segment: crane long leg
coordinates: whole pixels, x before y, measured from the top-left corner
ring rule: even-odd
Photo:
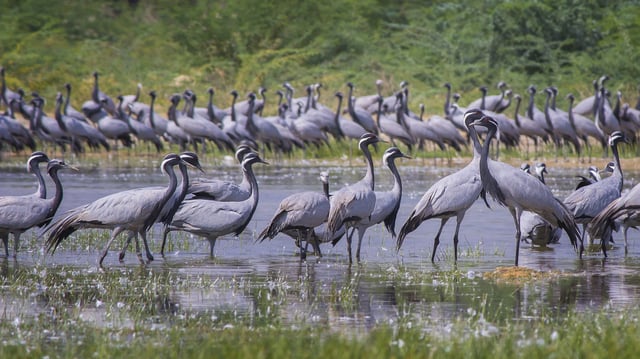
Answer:
[[[214,257],[214,248],[216,241],[217,238],[208,238],[210,245],[210,256],[213,257]]]
[[[314,252],[315,252],[317,257],[322,257],[322,254],[320,248],[320,244],[317,236],[314,236],[313,242],[312,244],[314,248]],[[313,231],[312,229],[308,229],[307,232],[307,242],[309,241],[309,237],[310,238]]]
[[[162,242],[161,247],[160,253],[164,258],[164,251],[167,238],[169,231],[168,226],[165,225],[163,228]]]
[[[443,229],[444,226],[447,222],[449,218],[447,217],[441,219],[441,223],[437,233],[434,239],[434,245],[431,258],[432,263],[434,263],[436,250],[439,244],[439,238]]]
[[[20,240],[20,233],[14,233],[14,250],[13,257],[16,258],[18,252]]]
[[[358,243],[356,253],[356,258],[359,263],[360,261],[360,255],[362,240],[366,231],[366,228],[361,229],[358,229]]]
[[[133,232],[135,237],[135,247],[137,258],[139,259],[140,263],[144,265],[145,263],[140,249],[140,245],[137,233],[135,232]]]
[[[348,227],[346,231],[347,233],[347,248],[349,259],[349,263],[352,264],[352,250],[351,246],[352,242],[352,237],[355,231],[355,227],[353,227],[350,236],[348,233]]]
[[[458,247],[459,239],[458,241],[459,230],[462,222],[465,215],[465,212],[463,212],[458,214],[457,219],[455,231],[453,241],[454,239],[454,260],[457,264],[458,252]]]
[[[515,262],[515,266],[518,266],[519,252],[520,242],[521,238],[520,217],[521,219],[522,210],[520,209],[511,209],[510,211],[513,217],[516,228],[516,245]]]
[[[146,236],[146,231],[143,231],[139,233],[142,238],[143,244],[144,244],[147,258],[149,261],[153,261],[154,259],[154,258],[150,250]]]
[[[9,234],[7,233],[3,233],[2,236],[2,240],[4,245],[5,251],[6,258],[7,257],[9,257],[8,244]]]
[[[627,238],[627,232],[629,228],[628,226],[624,226],[623,233],[624,241],[625,253],[625,257],[628,253]]]
[[[131,241],[132,237],[133,236],[128,236],[119,254],[119,261],[121,262],[123,261]]]
[[[303,249],[302,244],[302,235],[299,228],[296,231],[298,235],[297,239],[300,244],[300,259],[301,261],[306,259],[307,252],[308,250],[309,238],[308,231],[305,240],[305,245]]]
[[[120,227],[116,227],[113,231],[111,237],[107,243],[100,258],[99,259],[99,267],[102,267],[102,264],[104,259],[108,253],[109,248],[112,243],[117,236],[118,235],[123,231],[124,231],[124,228]],[[135,233],[131,232],[130,236],[131,236]]]

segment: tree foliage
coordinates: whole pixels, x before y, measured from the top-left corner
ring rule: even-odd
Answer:
[[[637,1],[571,0],[504,1],[490,0],[463,3],[440,0],[428,3],[390,0],[280,1],[226,0],[216,1],[192,0],[185,1],[97,0],[54,2],[43,0],[6,0],[0,15],[0,65],[6,67],[8,86],[36,89],[51,97],[66,82],[71,82],[83,93],[89,93],[91,71],[98,70],[105,75],[104,88],[110,92],[129,93],[139,81],[166,94],[189,87],[200,91],[212,85],[222,90],[255,90],[258,86],[277,87],[285,80],[300,85],[321,81],[329,89],[341,89],[347,80],[353,81],[362,93],[373,91],[375,78],[385,79],[386,92],[395,89],[401,80],[407,80],[413,86],[413,101],[440,101],[443,82],[450,81],[461,94],[476,97],[478,86],[496,83],[502,80],[522,89],[530,83],[553,84],[576,93],[589,93],[591,79],[607,73],[625,89],[634,89],[640,75],[637,50],[640,46],[640,8]]]

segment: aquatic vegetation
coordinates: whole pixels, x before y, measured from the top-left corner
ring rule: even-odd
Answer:
[[[276,309],[290,299],[284,299],[295,292],[299,296],[307,286],[301,282],[288,281],[282,273],[276,273],[269,280],[256,282],[236,277],[225,280],[198,275],[177,276],[146,269],[127,269],[101,273],[63,267],[12,272],[3,282],[4,292],[29,296],[48,285],[46,298],[39,313],[11,315],[7,310],[0,321],[0,356],[13,358],[32,357],[118,357],[129,358],[221,356],[227,358],[253,357],[270,358],[294,357],[311,358],[364,356],[369,357],[459,357],[534,358],[551,356],[568,357],[634,356],[640,337],[640,311],[634,308],[606,309],[591,312],[571,311],[561,317],[550,312],[534,317],[522,317],[514,321],[509,305],[497,305],[498,312],[511,312],[508,319],[496,316],[488,295],[482,295],[472,305],[448,318],[426,315],[415,308],[397,305],[403,311],[397,320],[375,323],[364,331],[356,325],[357,317],[342,316],[334,321],[287,321]],[[242,314],[235,308],[208,310],[188,309],[171,300],[171,288],[193,292],[229,289],[237,296],[257,288],[258,305],[253,314]],[[452,290],[451,283],[464,284],[479,278],[459,271],[448,271],[434,274],[432,278]],[[404,278],[426,279],[427,275],[402,269],[395,273]],[[330,306],[347,304],[354,298],[346,295]],[[88,294],[74,293],[76,288],[94,287]],[[369,280],[364,272],[351,284]],[[6,306],[7,295],[3,294],[1,303]],[[365,305],[360,300],[353,310]],[[341,308],[349,313],[348,305]]]

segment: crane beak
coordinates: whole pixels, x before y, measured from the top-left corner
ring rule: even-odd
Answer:
[[[71,170],[75,172],[79,172],[80,170],[76,167],[69,165],[67,165],[65,164],[64,168],[67,169]]]
[[[198,163],[192,163],[189,161],[183,161],[186,165],[195,169],[199,170],[202,174],[206,174],[206,173],[198,161]]]

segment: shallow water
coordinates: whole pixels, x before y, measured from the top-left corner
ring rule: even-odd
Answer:
[[[142,271],[136,255],[130,251],[122,264],[116,257],[122,241],[115,241],[104,263],[108,271],[121,271],[126,278],[151,275],[145,273],[166,273],[194,283],[171,291],[164,300],[179,311],[229,313],[245,318],[263,315],[265,310],[272,311],[269,316],[285,323],[308,322],[328,323],[337,329],[345,327],[368,329],[380,323],[392,323],[402,319],[409,313],[413,317],[427,317],[434,322],[446,322],[456,317],[474,315],[481,309],[491,312],[495,318],[525,320],[548,312],[562,314],[573,308],[580,310],[595,310],[637,305],[640,301],[640,247],[633,241],[638,232],[630,231],[629,255],[625,256],[621,234],[615,234],[616,243],[605,263],[600,253],[589,253],[580,261],[565,234],[559,243],[544,249],[521,245],[519,265],[537,270],[565,272],[562,276],[524,284],[502,284],[482,278],[481,273],[513,264],[515,250],[513,221],[507,210],[496,205],[488,210],[480,200],[467,212],[460,233],[460,250],[458,264],[453,263],[452,237],[456,219],[450,220],[442,234],[434,265],[430,261],[433,239],[440,223],[437,219],[427,221],[407,237],[400,252],[395,252],[395,242],[381,225],[370,228],[363,239],[361,264],[349,266],[344,239],[334,247],[323,245],[323,258],[300,262],[297,249],[292,240],[283,235],[262,243],[254,243],[254,238],[267,224],[281,199],[296,192],[321,189],[318,175],[321,170],[329,170],[332,190],[357,181],[364,172],[364,167],[287,167],[255,165],[260,189],[260,201],[251,223],[239,238],[225,237],[217,241],[214,258],[208,257],[208,242],[188,235],[173,233],[170,240],[176,242],[164,259],[159,256]],[[154,168],[99,169],[83,168],[79,163],[80,173],[62,173],[65,196],[58,214],[108,194],[131,188],[166,184],[166,179]],[[52,256],[41,254],[34,234],[27,234],[17,259],[0,259],[0,274],[6,285],[11,285],[11,278],[22,272],[49,270],[76,271],[78,278],[93,278],[96,274],[96,261],[108,235],[104,233],[87,248],[71,250],[60,249]],[[397,231],[424,192],[433,182],[463,166],[464,161],[449,167],[427,160],[403,160],[398,164],[405,188],[396,226]],[[0,175],[0,195],[28,194],[35,190],[34,179],[22,169],[4,170]],[[558,198],[566,197],[576,182],[574,176],[587,171],[576,168],[555,168],[549,163],[547,182]],[[19,298],[10,293],[0,294],[0,309],[15,315],[46,311],[47,305],[34,299],[35,295]],[[240,181],[240,172],[235,166],[206,166],[208,176]],[[376,186],[382,190],[390,189],[392,179],[386,170],[377,169]],[[100,322],[104,319],[104,313],[87,304],[84,315]],[[159,248],[159,226],[152,229],[151,241],[154,255]],[[634,185],[639,173],[627,171],[625,189]],[[213,287],[200,288],[196,282],[204,278],[216,282]],[[266,292],[272,300],[277,297],[276,305],[261,305]],[[451,279],[451,272],[459,273]]]

